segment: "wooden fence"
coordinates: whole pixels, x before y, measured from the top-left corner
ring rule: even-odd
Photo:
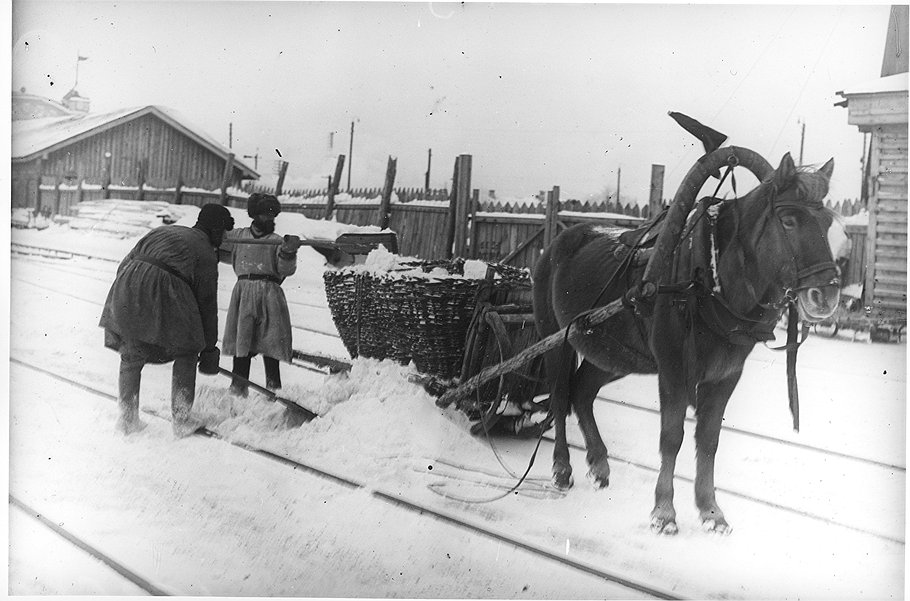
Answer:
[[[533,268],[542,250],[559,231],[581,222],[592,222],[615,227],[635,227],[647,218],[647,210],[608,203],[581,203],[576,200],[560,201],[558,187],[554,187],[537,207],[523,204],[519,207],[479,202],[479,190],[463,200],[468,214],[460,238],[452,239],[455,202],[439,203],[455,196],[446,190],[433,190],[429,199],[436,202],[420,203],[422,189],[394,189],[400,200],[388,206],[387,227],[398,234],[400,254],[428,259],[448,258],[456,247],[462,257]],[[246,206],[246,193],[257,189],[245,189],[243,195],[220,190],[209,191],[183,188],[162,189],[110,186],[107,195],[100,185],[40,185],[41,207],[49,214],[68,215],[77,202],[113,197],[134,200],[160,201],[200,206],[210,202],[220,202],[228,206],[242,208]],[[332,218],[341,223],[382,226],[384,220],[380,188],[357,191],[365,197],[336,201],[332,209]],[[302,214],[311,219],[324,219],[328,210],[324,189],[320,195],[281,195],[283,210]],[[861,283],[865,266],[866,226],[848,226],[848,234],[853,242],[852,253],[844,279],[845,283]],[[829,203],[830,208],[846,216],[854,215],[862,206],[856,199]],[[400,201],[402,197],[410,198],[407,202]]]

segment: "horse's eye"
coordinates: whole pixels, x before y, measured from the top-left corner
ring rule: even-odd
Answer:
[[[796,216],[792,214],[785,214],[780,216],[780,220],[783,226],[787,229],[795,229],[798,225],[798,220]]]

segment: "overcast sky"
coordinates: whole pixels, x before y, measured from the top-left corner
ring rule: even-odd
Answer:
[[[60,2],[12,0],[12,86],[59,100],[74,84],[77,54],[89,58],[79,63],[78,91],[91,99],[93,112],[158,103],[175,109],[227,146],[232,122],[232,146],[238,155],[259,153],[262,178],[270,180],[278,151],[288,163],[290,184],[324,184],[338,154],[347,154],[354,121],[352,187],[382,186],[388,156],[397,157],[397,185],[423,186],[428,150],[432,149],[431,186],[448,186],[457,154],[473,154],[473,187],[507,196],[527,196],[559,184],[563,197],[583,198],[616,189],[619,168],[622,197],[646,202],[652,163],[666,165],[665,197],[671,197],[683,175],[702,152],[700,144],[667,116],[667,110],[681,111],[730,136],[728,143],[755,149],[776,166],[785,151],[799,159],[801,122],[805,123],[804,163],[819,164],[834,156],[836,164],[832,193],[834,199],[859,197],[863,137],[838,106],[836,92],[879,78],[890,5],[738,5],[626,4],[198,2]]]

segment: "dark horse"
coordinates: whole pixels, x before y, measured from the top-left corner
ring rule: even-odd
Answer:
[[[694,406],[697,415],[695,500],[704,528],[725,534],[731,530],[715,499],[714,466],[724,409],[741,375],[745,361],[756,342],[774,339],[773,329],[785,307],[797,302],[802,320],[818,321],[832,314],[840,300],[836,269],[826,235],[836,216],[822,204],[833,169],[833,159],[816,171],[796,167],[788,153],[775,170],[758,156],[747,166],[761,183],[746,195],[730,200],[703,198],[689,214],[663,281],[650,307],[630,305],[604,322],[576,333],[545,356],[556,435],[553,463],[554,485],[565,490],[573,485],[565,428],[566,415],[574,408],[586,445],[590,474],[598,488],[609,485],[608,453],[595,422],[592,403],[601,386],[631,373],[657,373],[661,408],[660,469],[650,525],[657,533],[677,533],[673,481],[676,458],[682,442],[687,405]],[[644,241],[650,234],[584,224],[563,231],[544,252],[534,271],[534,309],[537,328],[542,338],[559,331],[580,315],[624,296],[642,282]],[[718,162],[689,172],[674,203],[686,195],[690,207],[709,174],[725,163]]]

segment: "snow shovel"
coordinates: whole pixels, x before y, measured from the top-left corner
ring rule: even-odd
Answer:
[[[286,407],[286,413],[287,423],[289,427],[299,427],[303,422],[308,422],[320,416],[293,401],[282,397],[264,387],[238,375],[224,368],[219,367],[219,373],[231,379],[238,379],[254,389],[270,398],[272,401],[276,401],[282,404]]]
[[[303,246],[311,247],[322,255],[333,265],[340,266],[352,264],[356,255],[366,255],[381,245],[385,246],[392,253],[398,253],[397,235],[393,232],[379,232],[377,233],[348,233],[340,235],[334,241],[322,239],[303,239],[295,235],[284,235],[282,240],[252,239],[228,240],[225,244],[268,245],[276,245],[287,244],[292,245],[296,248]]]

